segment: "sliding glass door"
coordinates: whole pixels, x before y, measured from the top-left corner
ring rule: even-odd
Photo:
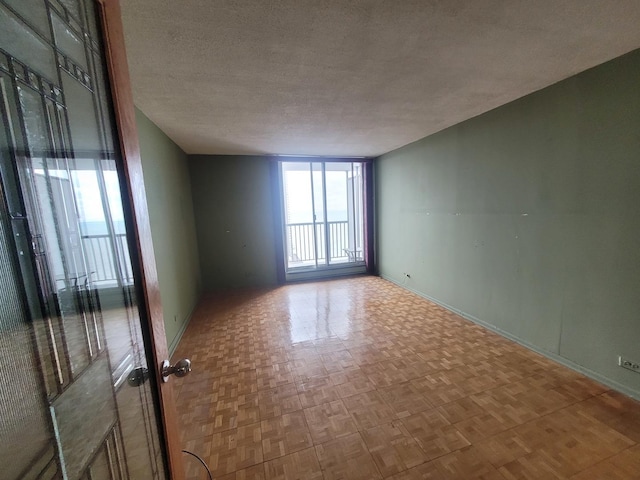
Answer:
[[[364,270],[365,235],[364,220],[364,162],[328,161],[280,161],[281,193],[283,212],[283,226],[285,270],[289,278],[297,273],[321,271],[324,275],[332,273],[356,273]]]

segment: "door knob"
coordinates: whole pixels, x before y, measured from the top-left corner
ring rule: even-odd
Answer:
[[[163,361],[161,368],[162,381],[167,383],[169,376],[173,374],[177,377],[183,377],[187,375],[191,370],[191,361],[188,359],[182,359],[178,361],[173,365],[170,365],[170,362],[167,360]]]
[[[143,384],[148,380],[149,376],[149,372],[147,368],[143,367],[137,367],[130,372],[127,377],[127,381],[129,385],[133,387],[137,387]]]

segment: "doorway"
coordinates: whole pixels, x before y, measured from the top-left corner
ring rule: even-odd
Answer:
[[[365,161],[332,161],[323,159],[306,161],[279,161],[279,167],[281,191],[283,250],[285,275],[287,280],[360,273],[364,273],[366,269],[365,186]]]

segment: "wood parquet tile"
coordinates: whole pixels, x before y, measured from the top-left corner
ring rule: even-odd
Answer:
[[[224,476],[218,478],[221,480],[265,480],[266,478],[264,468],[262,464],[240,470]]]
[[[292,359],[290,363],[293,369],[294,381],[298,382],[299,381],[305,382],[315,377],[328,375],[328,372],[321,361],[320,356],[316,354]]]
[[[315,444],[319,444],[347,435],[357,432],[357,426],[344,404],[341,400],[331,402],[304,409],[304,412],[311,435]]]
[[[468,441],[475,443],[487,437],[500,433],[517,425],[518,424],[509,417],[496,412],[486,412],[472,417],[455,424],[457,428]]]
[[[264,367],[259,367],[256,369],[257,377],[257,389],[260,390],[271,389],[293,383],[293,374],[292,376],[293,366],[291,362],[276,364]]]
[[[484,411],[480,404],[470,397],[466,397],[459,400],[447,403],[437,408],[437,410],[448,422],[453,424],[476,416],[484,413]]]
[[[403,369],[399,368],[396,363],[390,360],[386,360],[361,366],[361,370],[365,373],[372,384],[378,389],[405,382],[409,380],[410,378]]]
[[[373,457],[374,461],[383,477],[387,477],[418,465],[424,463],[429,460],[428,456],[401,422],[397,421],[390,423],[381,425],[366,430],[362,432],[362,436],[369,451]]]
[[[291,453],[308,448],[313,446],[311,435],[307,426],[304,414],[302,411],[295,412],[261,421],[262,441],[263,455],[265,460],[270,460]]]
[[[640,480],[640,403],[610,389],[377,277],[365,277],[264,289],[232,291],[207,296],[199,306],[173,358],[191,357],[193,370],[189,376],[172,381],[177,400],[183,447],[205,458],[217,480],[299,479],[488,480],[524,479],[599,480]],[[188,480],[206,479],[202,466],[190,459],[185,462]]]
[[[366,446],[360,434],[356,433],[345,437],[336,439],[320,445],[316,447],[316,451],[324,476],[325,480],[339,480],[343,479],[364,480],[368,480],[381,479],[382,477],[375,464],[373,459]]]
[[[263,457],[261,439],[261,427],[259,422],[255,424],[249,425],[213,434],[211,437],[211,451],[207,462],[214,476],[228,474],[263,462]]]
[[[568,478],[560,472],[562,466],[556,459],[552,458],[546,450],[536,450],[536,451],[521,457],[514,461],[500,467],[498,471],[508,480],[533,480],[537,479],[564,480]]]
[[[341,350],[333,351],[329,353],[325,353],[321,354],[321,360],[328,374],[344,372],[344,371],[356,369],[358,366],[355,360],[348,350],[343,349]]]
[[[267,480],[323,480],[324,476],[321,469],[316,452],[314,448],[311,448],[297,452],[266,462],[264,467]]]
[[[360,368],[357,369],[351,370],[329,375],[333,383],[333,384],[337,386],[337,390],[340,397],[344,399],[350,396],[365,393],[376,389],[374,385]]]
[[[381,396],[384,400],[394,412],[398,418],[402,418],[433,408],[427,399],[422,395],[417,390],[410,382],[406,382],[378,390]]]
[[[392,480],[441,480],[442,477],[434,462],[429,462],[402,472],[391,477],[388,477]]]
[[[640,410],[637,402],[615,391],[608,391],[601,395],[590,398],[580,403],[582,415],[598,420],[608,425],[637,443],[640,443]]]
[[[337,388],[333,383],[329,375],[306,378],[295,383],[302,407],[305,408],[335,401],[340,399]]]
[[[453,480],[503,480],[502,475],[472,446],[455,451],[434,461],[435,464],[440,473],[442,478]]]
[[[258,422],[260,419],[259,398],[259,394],[250,394],[246,395],[242,395],[238,396],[237,413],[237,425],[242,426]]]
[[[637,445],[590,467],[571,477],[571,480],[591,480],[596,479],[619,480],[640,480],[640,446]]]
[[[360,431],[394,420],[395,415],[393,411],[376,390],[360,394],[351,396],[344,399],[343,402]]]
[[[469,441],[464,437],[460,430],[446,420],[437,410],[433,409],[434,410],[424,411],[401,420],[411,435],[415,438],[430,460],[470,445]]]
[[[535,448],[529,440],[518,432],[516,428],[486,438],[473,444],[479,451],[481,455],[497,468],[528,454],[533,452]],[[544,444],[538,447],[541,448]]]
[[[258,391],[258,401],[260,416],[261,420],[297,411],[302,409],[301,403],[295,385],[293,384],[286,384],[282,386],[267,390]]]

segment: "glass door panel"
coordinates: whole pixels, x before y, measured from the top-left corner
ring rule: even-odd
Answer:
[[[286,259],[287,268],[316,267],[316,233],[314,229],[314,193],[310,167],[310,163],[283,162],[282,167],[285,235],[287,239]]]
[[[157,424],[157,411],[147,364],[129,249],[120,185],[123,166],[111,109],[93,1],[87,0],[0,0],[0,247],[0,363],[6,367],[0,370],[0,430],[2,478],[77,479],[166,479],[164,455]]]
[[[350,170],[350,163],[332,163],[326,165],[326,187],[327,209],[327,222],[329,246],[329,262],[332,264],[349,262],[349,258],[347,254],[348,248],[348,244],[349,204],[347,192],[347,171]]]

